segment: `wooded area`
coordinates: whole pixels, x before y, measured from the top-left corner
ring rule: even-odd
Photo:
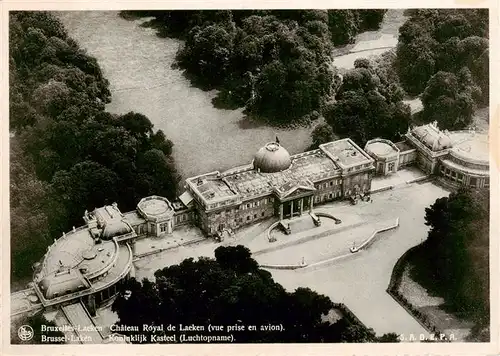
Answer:
[[[171,154],[173,145],[162,131],[154,131],[151,122],[144,115],[132,112],[122,115],[113,115],[105,111],[105,104],[110,101],[108,82],[103,76],[96,59],[88,55],[69,37],[60,21],[48,12],[15,12],[10,14],[10,69],[10,117],[11,141],[10,170],[12,278],[17,279],[30,275],[32,263],[40,259],[53,240],[72,227],[82,225],[83,211],[115,202],[125,211],[134,209],[140,198],[152,194],[175,198],[178,177]]]

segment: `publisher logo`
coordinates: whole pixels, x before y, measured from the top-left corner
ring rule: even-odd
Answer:
[[[28,341],[32,339],[34,335],[34,331],[32,327],[28,325],[23,325],[18,328],[18,336],[20,340],[24,341]]]

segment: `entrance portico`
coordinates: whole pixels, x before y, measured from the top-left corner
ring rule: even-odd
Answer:
[[[279,207],[279,215],[281,221],[285,218],[291,218],[294,216],[301,216],[304,211],[312,212],[313,202],[313,195],[311,194],[303,197],[285,201],[281,201]]]
[[[287,218],[291,218],[294,216],[300,216],[305,211],[312,211],[313,205],[313,195],[315,190],[314,185],[309,181],[305,180],[295,183],[287,183],[274,191],[277,198],[277,212],[280,220]]]

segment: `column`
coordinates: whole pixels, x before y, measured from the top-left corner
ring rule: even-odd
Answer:
[[[293,218],[293,211],[294,207],[293,200],[290,201],[291,207],[291,214],[290,218]]]
[[[303,207],[303,198],[301,198],[299,202],[299,213],[300,217],[302,215]]]
[[[280,220],[283,220],[283,205],[281,202],[279,209],[279,214]]]
[[[310,199],[309,210],[311,213],[313,209],[313,196],[315,195],[311,195],[309,199]]]

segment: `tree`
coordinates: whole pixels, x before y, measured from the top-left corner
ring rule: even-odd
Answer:
[[[84,161],[75,165],[68,171],[59,171],[55,174],[51,184],[57,197],[68,207],[68,211],[73,224],[80,224],[82,213],[85,209],[91,210],[98,207],[118,201],[118,193],[120,184],[118,176],[111,170],[93,161]]]
[[[328,10],[328,19],[329,27],[331,34],[332,41],[335,46],[346,44],[353,42],[356,35],[359,31],[359,21],[360,23],[359,15],[356,11],[348,10]]]
[[[47,247],[52,241],[48,224],[48,211],[46,205],[47,198],[49,191],[48,184],[37,179],[32,161],[24,157],[17,137],[12,137],[10,141],[10,210],[11,216],[10,221],[12,266],[11,275],[15,281],[33,272],[31,267],[38,257],[45,252]]]
[[[215,257],[217,262],[222,268],[229,269],[233,269],[239,273],[250,273],[254,272],[258,269],[258,265],[255,260],[251,258],[250,250],[247,247],[240,245],[234,247],[232,246],[225,247],[219,246],[215,251]]]
[[[485,106],[489,104],[489,50],[487,49],[476,58],[472,63],[470,69],[474,77],[481,90],[481,96],[479,104]]]
[[[398,334],[394,333],[388,333],[376,338],[376,342],[381,343],[394,343],[399,342],[399,338]]]
[[[415,261],[414,276],[423,286],[444,297],[446,302],[450,308],[473,320],[481,327],[489,324],[489,278],[488,257],[489,235],[489,191],[485,189],[469,190],[464,188],[450,194],[450,196],[437,199],[425,212],[426,225],[430,227],[427,240],[423,244],[420,250],[419,259]]]
[[[42,114],[46,114],[51,115],[58,114],[67,103],[71,92],[65,83],[54,81],[56,80],[50,80],[49,82],[41,85],[33,91],[33,102],[36,107]]]
[[[234,32],[222,25],[218,24],[212,24],[205,27],[195,27],[190,31],[183,51],[179,53],[180,61],[196,74],[198,80],[202,80],[204,85],[217,85],[223,80],[229,68],[232,56]]]
[[[477,103],[487,104],[488,92],[486,83],[488,76],[488,66],[479,65],[478,58],[484,55],[480,62],[486,63],[488,43],[488,11],[484,9],[446,9],[434,10],[426,9],[410,11],[408,19],[400,29],[399,41],[397,48],[397,68],[403,87],[410,95],[417,95],[423,92],[432,76],[441,71],[445,71],[457,75],[466,66],[471,72],[473,82],[481,87],[482,91],[481,95],[473,100]],[[441,102],[448,109],[442,110],[442,114],[454,116],[453,112],[453,104],[446,101]]]
[[[338,137],[334,134],[333,127],[326,123],[322,123],[324,124],[320,124],[315,127],[311,134],[312,139],[312,143],[310,147],[310,149],[317,149],[319,146],[321,144],[333,141]]]
[[[460,81],[455,74],[447,72],[438,72],[430,79],[426,88],[422,96],[422,101],[424,109],[423,114],[423,118],[428,122],[437,121],[441,129],[459,129],[464,128],[471,123],[473,114],[476,107],[474,99],[480,98],[480,88],[473,83],[469,70],[465,68],[459,73]]]
[[[342,342],[369,342],[375,340],[375,334],[372,329],[367,329],[359,325],[349,325],[346,329],[342,334],[341,339]]]
[[[170,156],[166,156],[163,152],[157,149],[151,149],[141,154],[138,158],[137,162],[138,176],[139,178],[136,183],[136,192],[141,196],[145,196],[153,194],[164,196],[170,199],[176,198],[177,188],[177,184],[180,179],[173,160]]]
[[[332,102],[325,106],[323,114],[327,122],[335,133],[345,137],[350,137],[361,145],[365,144],[369,138],[381,137],[393,140],[397,140],[407,129],[411,115],[410,107],[403,103],[404,92],[397,82],[392,81],[386,71],[379,70],[379,65],[364,59],[360,59],[355,63],[355,68],[345,73],[342,83],[336,94],[336,101]]]
[[[361,23],[360,25],[361,29],[366,30],[375,30],[379,28],[385,14],[388,10],[380,9],[370,9],[368,10],[359,10]]]

